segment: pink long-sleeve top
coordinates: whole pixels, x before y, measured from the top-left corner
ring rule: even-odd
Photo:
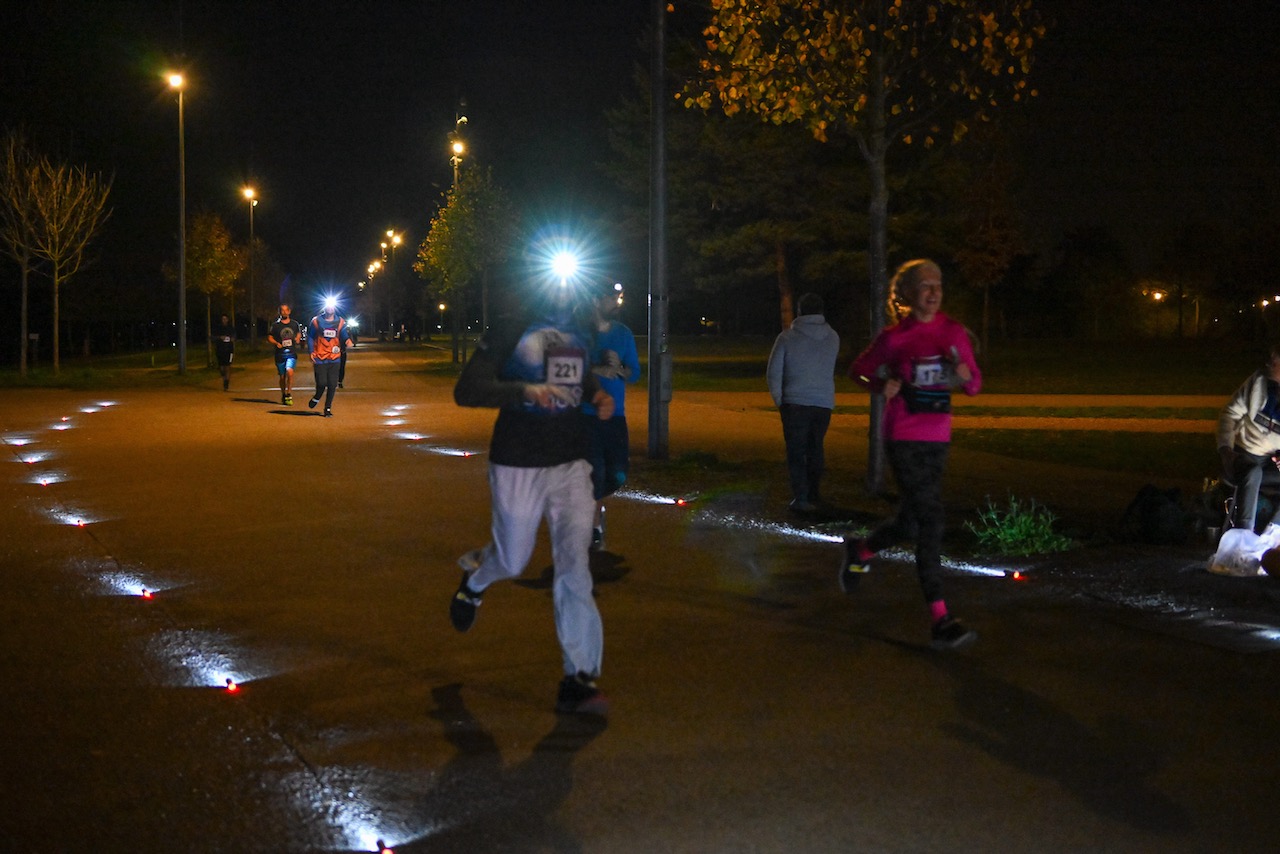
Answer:
[[[968,334],[963,325],[941,313],[937,313],[931,321],[924,323],[911,316],[880,332],[868,348],[850,364],[849,376],[860,385],[874,392],[881,392],[887,379],[900,379],[904,385],[926,390],[942,390],[957,386],[968,396],[977,395],[981,387],[981,374],[974,357]],[[884,435],[888,441],[950,442],[951,416],[949,412],[909,412],[904,393],[899,393],[887,402],[884,423]],[[967,364],[973,379],[961,385],[952,367],[959,362]]]

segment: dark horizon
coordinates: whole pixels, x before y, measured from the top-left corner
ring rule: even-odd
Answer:
[[[248,212],[239,190],[250,181],[259,189],[254,231],[295,280],[342,285],[358,280],[387,228],[406,229],[410,249],[415,248],[451,179],[447,142],[457,114],[465,112],[472,162],[488,167],[537,216],[609,221],[621,197],[594,166],[609,156],[603,111],[634,92],[633,71],[647,62],[644,38],[652,4],[643,0],[474,1],[464,4],[391,2],[365,8],[330,0],[291,10],[279,4],[68,0],[57,5],[26,1],[4,33],[0,101],[5,129],[23,128],[48,152],[114,176],[113,217],[93,248],[111,267],[160,280],[160,264],[177,260],[177,110],[160,74],[185,54],[188,216],[202,208],[218,212],[240,242],[248,238]],[[1071,229],[1100,224],[1118,235],[1140,272],[1178,228],[1204,218],[1231,226],[1275,214],[1278,64],[1262,38],[1280,16],[1269,2],[1245,0],[1224,13],[1188,0],[1148,8],[1139,4],[1046,0],[1039,5],[1056,22],[1037,55],[1033,81],[1041,95],[1007,117],[1021,142],[1031,189],[1024,207],[1036,247],[1043,251]],[[677,3],[672,29],[693,30],[695,9]],[[643,259],[646,246],[619,247],[621,256]],[[16,267],[7,264],[2,281],[16,283]],[[631,281],[647,281],[647,270],[628,270]]]

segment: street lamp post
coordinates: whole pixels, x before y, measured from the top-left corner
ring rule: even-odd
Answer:
[[[385,233],[387,239],[380,242],[383,264],[390,264],[387,268],[390,275],[387,285],[383,288],[383,295],[387,311],[387,326],[394,340],[397,333],[393,326],[393,301],[395,296],[392,292],[398,281],[398,275],[396,265],[396,251],[402,241],[402,235],[398,234],[392,229],[388,229]],[[388,260],[388,248],[391,254]]]
[[[181,73],[171,73],[168,77],[168,83],[178,94],[178,121],[180,190],[179,197],[179,239],[180,245],[178,279],[179,277],[178,362],[178,374],[185,374],[186,368],[187,333],[186,308],[186,236],[185,223],[186,215],[184,104],[185,79]]]
[[[461,164],[466,151],[466,146],[461,134],[462,127],[467,124],[468,120],[466,116],[458,116],[455,122],[455,130],[449,135],[451,142],[450,149],[452,153],[450,160],[453,170],[453,187],[456,191],[459,181]]]
[[[250,350],[256,350],[256,323],[254,293],[255,276],[254,265],[254,209],[258,202],[254,188],[246,186],[243,190],[243,194],[249,205],[249,224],[250,230],[249,253],[249,312],[250,334]]]
[[[443,332],[443,316],[446,309],[446,304],[442,302],[438,306],[440,317],[439,328],[442,334]]]

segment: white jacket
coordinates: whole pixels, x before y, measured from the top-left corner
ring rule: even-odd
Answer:
[[[1262,412],[1267,400],[1267,376],[1265,371],[1259,370],[1249,377],[1235,393],[1222,412],[1219,421],[1217,435],[1218,449],[1238,447],[1249,453],[1261,456],[1267,456],[1280,453],[1280,420],[1273,420]]]

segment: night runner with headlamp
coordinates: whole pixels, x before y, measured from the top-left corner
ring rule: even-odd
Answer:
[[[882,331],[850,367],[849,376],[865,388],[884,395],[887,400],[883,427],[887,457],[901,494],[898,514],[875,529],[869,536],[845,541],[838,583],[845,593],[854,592],[876,553],[902,540],[915,538],[918,578],[932,617],[931,646],[936,649],[955,649],[971,644],[978,635],[950,615],[942,595],[941,541],[945,524],[941,488],[949,448],[951,425],[951,388],[959,386],[966,395],[976,395],[981,387],[981,377],[965,326],[941,313],[942,277],[938,265],[922,258],[901,265],[891,283],[890,307],[900,303],[906,308],[906,316]]]
[[[594,508],[588,435],[581,411],[582,402],[591,401],[600,420],[613,417],[614,403],[589,369],[592,331],[574,316],[572,289],[561,282],[529,315],[500,322],[485,333],[455,386],[455,401],[463,406],[499,409],[490,446],[489,482],[492,502],[491,542],[460,557],[463,576],[450,605],[450,619],[457,631],[467,631],[473,624],[484,593],[493,582],[518,577],[530,561],[542,517],[547,518],[554,566],[553,599],[557,633],[562,650],[565,676],[560,684],[555,709],[560,712],[604,715],[608,702],[595,683],[601,668],[603,645],[602,621],[594,599],[589,554]]]
[[[314,409],[323,396],[325,403],[323,417],[332,417],[332,403],[338,385],[341,360],[344,349],[351,344],[350,334],[343,318],[337,315],[335,299],[330,298],[325,300],[322,313],[311,319],[308,334],[316,387],[315,393],[308,403],[309,408]]]
[[[614,493],[626,482],[629,471],[629,435],[625,412],[626,384],[637,380],[641,371],[634,334],[619,319],[623,303],[623,284],[605,282],[588,287],[595,328],[595,337],[591,370],[614,401],[614,416],[609,419],[597,419],[594,407],[585,402],[583,407],[591,437],[592,478],[596,507],[591,546],[593,550],[604,549],[605,521],[605,507],[602,500]]]

